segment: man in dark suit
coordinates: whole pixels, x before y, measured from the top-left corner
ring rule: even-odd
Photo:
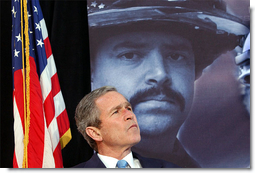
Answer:
[[[96,151],[90,160],[74,167],[79,168],[117,168],[115,167],[124,168],[161,168],[165,167],[168,168],[177,168],[178,166],[172,163],[157,159],[145,158],[131,151],[131,147],[140,142],[141,138],[140,131],[135,114],[133,112],[131,105],[124,96],[117,92],[117,90],[113,87],[106,86],[95,90],[88,94],[81,100],[76,109],[75,118],[78,129],[87,141],[90,146]]]

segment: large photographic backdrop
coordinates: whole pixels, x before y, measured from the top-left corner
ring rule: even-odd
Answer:
[[[132,149],[145,157],[153,157],[170,161],[182,167],[204,167],[227,168],[250,167],[250,116],[243,102],[242,87],[238,79],[240,69],[235,62],[235,57],[243,43],[241,39],[236,45],[232,36],[224,37],[221,32],[246,37],[249,31],[249,1],[242,0],[242,4],[236,1],[157,1],[135,1],[93,0],[87,2],[90,46],[91,76],[91,90],[107,85],[113,86],[129,100],[137,117],[141,132],[142,141]],[[212,29],[210,24],[215,25],[217,29]],[[228,13],[222,14],[225,9]],[[214,52],[217,56],[211,57]],[[221,46],[226,48],[220,50]]]

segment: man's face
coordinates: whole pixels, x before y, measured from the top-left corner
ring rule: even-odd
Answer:
[[[123,148],[131,147],[139,142],[141,138],[140,135],[140,131],[135,114],[133,113],[132,108],[130,104],[119,92],[111,91],[98,98],[95,102],[100,112],[101,127],[100,130],[102,136],[103,142],[106,146],[114,146],[114,148],[118,147]]]
[[[116,35],[105,40],[99,45],[95,56],[92,60],[92,90],[107,85],[113,86],[130,101],[134,112],[137,116],[142,135],[158,136],[160,134],[167,133],[178,130],[183,123],[191,107],[193,98],[195,74],[194,59],[194,55],[190,41],[180,36],[161,32],[134,32]]]

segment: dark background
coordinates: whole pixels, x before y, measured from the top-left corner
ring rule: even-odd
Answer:
[[[181,129],[179,134],[179,138],[190,154],[204,167],[245,167],[249,166],[250,156],[250,118],[242,103],[239,84],[236,80],[237,72],[237,68],[234,63],[234,52],[228,52],[213,63],[196,82],[195,98],[193,108],[189,117]],[[48,30],[49,36],[51,42],[53,54],[58,72],[61,88],[64,98],[69,118],[72,135],[72,139],[66,147],[62,150],[64,163],[64,167],[70,167],[89,159],[92,154],[92,151],[81,135],[77,132],[74,118],[74,111],[76,106],[80,100],[86,93],[90,92],[89,39],[88,41],[87,10],[86,1],[72,1],[68,0],[56,1],[41,1],[40,2]],[[0,167],[12,167],[13,150],[14,146],[13,127],[12,98],[11,28],[11,1],[1,1],[1,104],[1,151],[1,158]],[[249,0],[226,0],[230,6],[230,11],[248,22],[250,21],[248,9],[249,5]]]

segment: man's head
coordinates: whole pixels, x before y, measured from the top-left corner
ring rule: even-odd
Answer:
[[[126,99],[126,98],[119,93],[117,91],[114,87],[105,86],[95,90],[85,96],[80,102],[77,107],[75,116],[76,122],[78,129],[82,134],[92,148],[97,151],[101,148],[106,146],[110,147],[114,146],[117,147],[131,147],[140,141],[140,130],[137,122],[136,117],[133,112],[130,103]]]
[[[148,140],[152,146],[159,141],[158,139],[166,138],[171,136],[175,137],[180,127],[186,118],[191,108],[192,104],[194,89],[194,82],[202,73],[203,69],[209,65],[223,52],[234,49],[237,44],[241,35],[245,34],[248,30],[239,19],[232,16],[226,13],[226,7],[221,0],[202,1],[196,0],[99,0],[95,1],[88,1],[88,14],[90,41],[91,65],[91,77],[93,89],[106,85],[112,85],[129,100],[132,105],[140,126],[143,139],[139,145],[144,141]]]

